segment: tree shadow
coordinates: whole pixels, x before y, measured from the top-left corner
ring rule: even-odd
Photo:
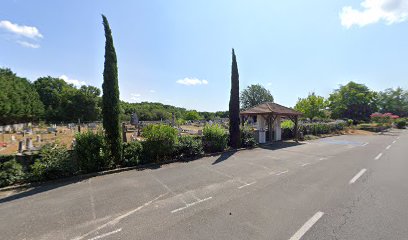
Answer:
[[[225,152],[220,155],[212,164],[213,165],[215,165],[224,161],[228,159],[237,152],[237,150],[233,150],[231,151]]]
[[[37,194],[56,189],[71,184],[75,183],[80,182],[87,179],[88,178],[76,178],[72,179],[63,179],[54,181],[47,183],[36,183],[32,185],[34,186],[29,186],[25,188],[17,189],[18,193],[16,193],[6,197],[0,199],[0,204],[12,201],[31,196]]]
[[[276,142],[263,144],[258,145],[259,148],[271,150],[276,150],[281,149],[298,146],[306,144],[304,143],[292,141],[280,141]]]

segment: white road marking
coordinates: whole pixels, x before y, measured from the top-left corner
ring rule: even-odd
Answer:
[[[152,203],[164,196],[170,193],[168,191],[167,193],[159,195],[159,196],[155,198],[132,210],[122,215],[121,215],[114,219],[106,223],[87,233],[83,235],[72,239],[73,240],[80,240],[108,226],[113,226],[115,225],[123,219],[135,213],[143,208],[148,206]]]
[[[209,198],[201,199],[198,201],[192,203],[186,204],[186,206],[176,209],[171,211],[171,213],[175,213],[179,211],[183,210],[190,207],[202,202],[212,199],[212,197],[207,197]]]
[[[378,154],[375,158],[375,160],[378,160],[382,157],[383,153]]]
[[[397,140],[401,138],[399,137],[396,138]]]
[[[285,171],[283,171],[275,174],[278,176],[289,172],[288,170],[287,170]]]
[[[118,229],[114,231],[103,234],[90,239],[88,240],[95,240],[103,238],[108,236],[119,232],[123,230],[122,229],[123,228]]]
[[[349,184],[352,184],[356,182],[367,170],[368,169],[363,169],[353,177],[349,182]]]
[[[304,224],[289,240],[300,240],[307,231],[324,215],[324,213],[319,211]]]
[[[249,186],[256,183],[256,181],[253,182],[244,184],[244,185],[238,187],[238,189],[241,189],[247,186]]]
[[[366,146],[370,143],[367,142],[362,145],[362,146]]]
[[[325,157],[321,157],[320,159],[319,157],[319,161],[323,161],[329,159]]]
[[[386,148],[386,150],[389,150],[391,147],[391,145],[388,145]]]
[[[396,140],[395,140],[391,143],[395,144],[396,142]]]
[[[303,167],[311,164],[312,163],[305,163],[301,165]]]
[[[164,187],[167,191],[171,193],[175,196],[179,195],[177,194],[165,184],[155,176],[152,174],[150,174],[154,179]],[[180,195],[179,197],[180,201],[181,201],[185,204],[186,204],[188,203],[184,200],[183,195]]]

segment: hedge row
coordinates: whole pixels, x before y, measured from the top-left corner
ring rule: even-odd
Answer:
[[[84,132],[76,135],[72,152],[65,147],[54,144],[45,145],[34,158],[34,164],[21,164],[14,159],[14,156],[5,156],[0,158],[0,187],[22,182],[29,182],[46,180],[67,177],[79,174],[95,172],[114,168],[113,162],[109,159],[104,151],[106,147],[103,133]],[[182,160],[196,158],[201,156],[205,153],[211,153],[224,151],[227,147],[229,137],[224,127],[217,125],[207,125],[203,130],[203,136],[178,136],[178,131],[168,125],[150,125],[143,130],[143,136],[146,141],[136,141],[123,144],[123,161],[122,166],[127,167],[150,163],[160,163],[166,160],[173,159],[178,159]],[[241,137],[243,147],[251,147],[255,145],[255,141],[249,129],[243,127]]]
[[[307,123],[303,123],[299,124],[299,131],[303,133],[303,135],[315,135],[328,134],[340,131],[344,129],[348,124],[348,123],[344,121],[338,120],[339,121],[331,122]],[[285,123],[287,122],[285,120],[282,125],[282,138],[285,139],[289,139],[294,137],[294,125],[289,123]]]

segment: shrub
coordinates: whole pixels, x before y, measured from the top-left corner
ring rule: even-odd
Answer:
[[[191,158],[195,157],[200,156],[203,154],[203,146],[201,137],[197,136],[181,136],[178,138],[178,142],[176,145],[175,150],[175,154],[179,157],[183,159],[186,158]]]
[[[22,169],[22,167],[16,160],[12,160],[6,162],[0,163],[0,187],[8,186],[9,185],[14,184],[24,179],[24,173]]]
[[[104,149],[106,149],[106,145],[104,140],[104,136],[101,132],[95,133],[91,131],[80,133],[76,134],[75,139],[74,152],[77,163],[80,171],[86,173],[98,171],[110,168],[113,166],[112,160],[107,158]]]
[[[245,126],[241,128],[241,146],[247,148],[251,148],[255,146],[256,144],[255,137],[254,139],[253,133],[250,127],[246,126]]]
[[[350,126],[352,126],[354,121],[352,120],[354,119],[348,119],[347,121],[347,125]]]
[[[397,125],[395,126],[399,129],[404,129],[406,127],[407,123],[407,121],[403,119],[399,119],[401,120],[397,120],[395,124]]]
[[[142,136],[147,140],[142,143],[143,149],[144,160],[147,161],[159,162],[168,159],[172,157],[174,152],[177,141],[177,130],[170,126],[161,124],[159,125],[150,125],[146,126],[143,130]]]
[[[228,136],[224,128],[217,124],[213,125],[206,125],[203,130],[203,143],[204,151],[209,153],[220,152],[224,150],[227,146],[228,140]]]
[[[345,121],[338,120],[338,121],[326,123],[313,123],[301,124],[300,129],[300,131],[302,131],[304,135],[312,134],[313,135],[327,134],[342,130],[343,130],[346,125]]]
[[[31,180],[37,181],[40,180],[55,179],[63,177],[67,177],[73,175],[77,170],[71,155],[66,147],[55,144],[47,144],[42,147],[39,154],[40,159],[36,159],[34,163],[31,167]]]
[[[123,143],[123,151],[124,165],[127,166],[135,166],[141,163],[141,159],[143,150],[142,144],[138,141],[131,141],[133,142]]]

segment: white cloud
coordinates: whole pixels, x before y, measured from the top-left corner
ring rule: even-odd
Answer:
[[[386,24],[390,25],[394,23],[398,23],[403,22],[408,20],[408,0],[364,0],[361,4],[362,10],[355,9],[350,6],[345,6],[340,13],[341,24],[346,28],[350,28],[354,25],[357,25],[361,27],[381,21],[385,21]]]
[[[132,101],[139,102],[140,100],[141,94],[136,93],[132,93],[130,98]]]
[[[273,83],[269,82],[268,81],[267,86],[271,86],[272,84]]]
[[[157,91],[153,90],[148,91],[151,93],[155,93]]]
[[[40,47],[40,45],[39,44],[35,44],[24,41],[18,40],[17,43],[24,47],[29,48],[33,48],[35,49]]]
[[[179,84],[191,86],[192,85],[207,85],[208,83],[208,81],[206,80],[202,80],[195,78],[186,78],[178,80],[175,82]]]
[[[64,75],[60,76],[59,78],[70,84],[73,84],[74,86],[79,87],[83,85],[86,85],[86,82],[74,79],[70,79],[68,76]]]
[[[0,20],[0,28],[2,28],[17,35],[27,37],[32,39],[43,38],[43,36],[36,27],[21,25],[16,24],[6,20],[2,20],[1,22]]]

